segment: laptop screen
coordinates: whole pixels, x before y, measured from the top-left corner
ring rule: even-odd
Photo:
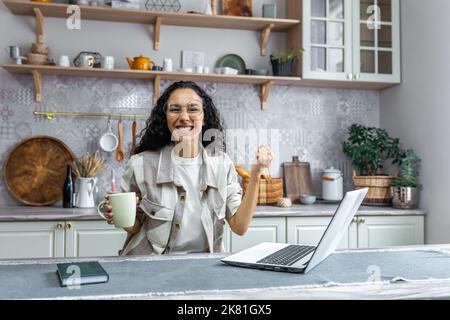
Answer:
[[[317,247],[307,265],[305,272],[309,271],[326,258],[337,248],[344,234],[347,230],[354,216],[361,204],[368,190],[368,188],[347,192],[344,198],[340,203],[321,239]]]

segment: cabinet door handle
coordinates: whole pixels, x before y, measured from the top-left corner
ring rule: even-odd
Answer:
[[[352,222],[354,223],[358,223],[358,217],[353,217]]]
[[[350,74],[349,73],[347,77],[349,80],[353,80],[353,74],[351,73]]]
[[[62,223],[58,223],[56,226],[57,229],[62,229],[63,228],[63,224]]]
[[[359,80],[360,78],[360,74],[356,74],[355,77],[356,80]]]
[[[359,219],[358,217],[358,223],[365,223],[365,218],[360,217]]]
[[[72,224],[70,223],[66,223],[66,229],[71,229],[72,228]]]

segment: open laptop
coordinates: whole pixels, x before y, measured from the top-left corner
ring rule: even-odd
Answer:
[[[354,216],[368,191],[368,188],[348,192],[340,203],[326,230],[317,246],[292,245],[283,243],[273,243],[265,242],[222,259],[220,260],[227,264],[244,267],[302,273],[307,273],[330,255],[336,248],[340,242],[344,233],[348,228]]]

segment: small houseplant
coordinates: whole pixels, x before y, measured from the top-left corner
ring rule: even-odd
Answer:
[[[394,177],[383,174],[380,172],[383,168],[383,162],[386,160],[391,160],[393,164],[400,164],[402,153],[399,144],[399,139],[391,138],[385,129],[371,127],[367,127],[357,124],[352,124],[349,129],[349,137],[343,144],[343,151],[352,161],[357,170],[358,176],[354,170],[353,175],[353,180],[356,189],[369,187],[369,191],[364,201],[365,204],[377,204],[386,205],[390,204],[392,200],[390,186]]]
[[[412,209],[418,206],[420,186],[418,176],[419,178],[420,165],[421,161],[411,148],[403,152],[400,161],[400,171],[397,177],[392,180],[391,194],[393,198],[393,205],[395,208],[406,209]]]
[[[275,55],[271,54],[270,57],[270,61],[272,66],[273,76],[294,76],[294,62],[300,55],[304,50],[302,47],[298,52],[292,51],[285,53],[280,53],[279,55]]]

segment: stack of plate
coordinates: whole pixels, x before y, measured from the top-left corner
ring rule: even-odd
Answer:
[[[235,54],[227,54],[219,59],[216,64],[216,69],[216,73],[231,74],[245,74],[246,66],[246,65],[243,59],[239,56]],[[232,69],[237,70],[237,73],[234,73],[234,71],[223,69],[224,68]],[[222,68],[225,72],[217,72],[221,70],[217,68]]]

